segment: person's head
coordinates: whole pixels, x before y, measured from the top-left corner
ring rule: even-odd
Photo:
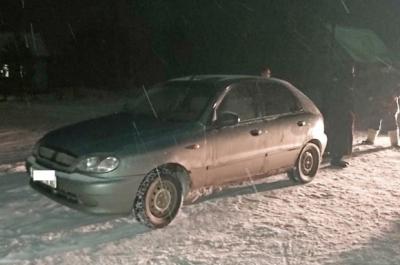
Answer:
[[[266,78],[270,78],[271,76],[271,71],[269,67],[268,66],[264,66],[263,68],[262,66],[261,72],[261,76]]]

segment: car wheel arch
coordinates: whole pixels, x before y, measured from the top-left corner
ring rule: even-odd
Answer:
[[[189,192],[191,188],[192,184],[191,178],[190,171],[188,170],[182,165],[178,163],[166,163],[156,167],[159,168],[165,168],[167,169],[174,174],[174,176],[178,179],[182,186],[182,192],[183,198],[185,198]],[[150,171],[157,169],[155,168]]]
[[[312,139],[310,140],[306,143],[303,145],[303,148],[309,143],[315,144],[319,149],[321,153],[322,156],[322,144],[319,140],[315,139]]]

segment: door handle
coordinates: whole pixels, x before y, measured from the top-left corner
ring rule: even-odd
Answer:
[[[305,126],[306,124],[306,122],[304,121],[299,121],[298,120],[297,125],[301,127],[301,126]]]
[[[200,145],[198,144],[191,144],[193,145],[189,145],[184,148],[189,149],[195,150],[200,148]]]
[[[262,134],[264,132],[260,129],[254,129],[250,131],[250,134],[253,136],[258,136]]]

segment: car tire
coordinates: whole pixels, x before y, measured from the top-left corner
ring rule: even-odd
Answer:
[[[297,183],[307,183],[312,181],[316,175],[318,171],[320,165],[321,159],[321,154],[320,150],[317,145],[311,143],[307,143],[301,152],[297,160],[294,168],[288,172],[288,175],[291,180]]]
[[[134,203],[133,209],[136,219],[141,223],[153,229],[161,228],[169,224],[177,214],[182,203],[182,186],[180,182],[171,171],[165,168],[157,168],[150,172],[143,180],[138,190]]]

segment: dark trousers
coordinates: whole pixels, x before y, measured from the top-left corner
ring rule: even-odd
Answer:
[[[342,113],[335,115],[329,115],[326,119],[326,133],[328,137],[328,141],[327,150],[330,154],[331,158],[339,160],[344,156],[352,153],[353,134],[354,126],[354,115],[351,111],[346,113]]]

